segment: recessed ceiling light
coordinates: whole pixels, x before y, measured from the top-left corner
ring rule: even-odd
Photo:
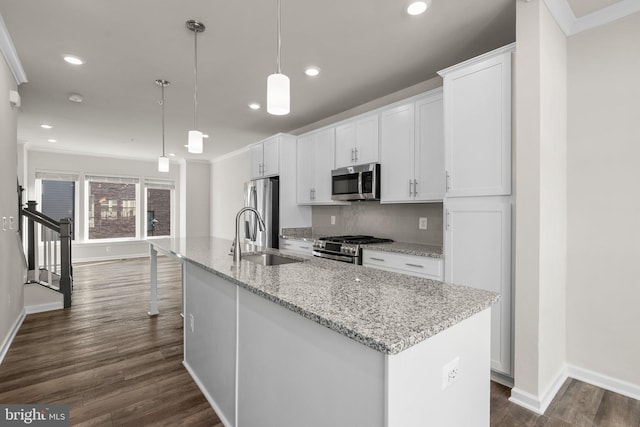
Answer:
[[[81,103],[83,100],[83,96],[79,94],[75,93],[70,93],[68,97],[69,100],[76,103]]]
[[[52,126],[48,124],[41,124],[41,126],[40,124],[41,128],[46,129],[52,129],[53,126]]]
[[[309,66],[305,68],[305,73],[307,76],[314,77],[319,75],[320,73],[320,68],[316,66]]]
[[[209,135],[207,134],[203,134],[203,138],[209,138]]]
[[[176,154],[174,153],[169,153],[170,158],[171,157],[175,157]]]
[[[409,15],[419,15],[425,12],[430,5],[431,1],[429,0],[424,0],[420,1],[413,1],[407,6],[406,10]]]
[[[188,144],[186,144],[183,146],[188,148]]]
[[[63,58],[66,62],[75,65],[82,65],[84,64],[84,60],[76,56],[70,55],[65,55]]]
[[[57,142],[57,140],[55,139],[48,139],[48,142],[53,143]]]
[[[249,108],[253,110],[257,110],[261,108],[261,105],[259,103],[253,102],[248,104]]]

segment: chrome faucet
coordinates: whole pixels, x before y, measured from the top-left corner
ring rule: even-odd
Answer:
[[[240,218],[243,213],[247,211],[253,212],[256,216],[258,220],[258,224],[260,231],[264,231],[266,227],[264,221],[259,213],[255,208],[249,207],[244,207],[240,209],[236,216],[235,241],[234,239],[233,249],[234,263],[239,263],[241,260],[241,248],[239,234],[239,224]]]

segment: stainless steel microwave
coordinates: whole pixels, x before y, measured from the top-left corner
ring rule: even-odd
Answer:
[[[380,196],[380,164],[376,163],[367,164],[342,168],[333,170],[331,179],[332,195],[332,200],[341,201],[374,200],[379,200]]]

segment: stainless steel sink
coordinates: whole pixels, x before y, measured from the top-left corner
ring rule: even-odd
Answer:
[[[285,264],[302,262],[302,260],[291,258],[269,253],[257,253],[259,254],[243,255],[241,259],[255,263],[263,265],[268,266],[280,265]]]

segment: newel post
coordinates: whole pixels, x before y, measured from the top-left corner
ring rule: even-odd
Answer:
[[[64,296],[64,307],[67,308],[71,306],[73,283],[71,259],[71,247],[73,224],[71,218],[64,218],[60,220],[60,264],[61,268],[60,289]]]

